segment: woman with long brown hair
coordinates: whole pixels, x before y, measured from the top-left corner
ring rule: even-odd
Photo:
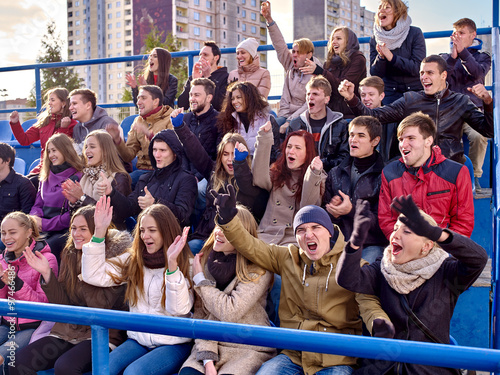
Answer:
[[[282,145],[281,155],[276,162],[269,166],[270,155],[273,142],[273,136],[270,121],[260,128],[257,137],[256,150],[252,169],[254,185],[258,186],[270,192],[266,210],[259,226],[259,239],[271,244],[284,245],[296,242],[292,224],[296,212],[302,207],[313,204],[320,205],[325,186],[326,175],[323,169],[323,164],[317,154],[312,134],[303,130],[296,131],[289,134]]]
[[[36,217],[39,230],[45,234],[45,238],[55,256],[60,260],[60,254],[66,241],[71,217],[69,203],[62,193],[63,189],[62,186],[63,182],[69,179],[77,181],[81,178],[81,172],[83,168],[83,162],[74,149],[71,139],[65,134],[58,134],[51,136],[48,140],[44,155],[42,166],[39,177],[40,179],[40,184],[35,202],[30,213]]]
[[[102,197],[96,205],[95,226],[95,234],[92,240],[83,247],[82,272],[83,280],[95,286],[106,287],[127,284],[125,298],[132,312],[158,315],[190,317],[194,299],[190,274],[190,261],[193,255],[186,243],[188,228],[181,229],[176,218],[169,208],[162,204],[153,204],[142,211],[138,217],[132,247],[125,253],[117,257],[106,260],[105,255],[106,248],[100,239],[111,220],[113,210],[110,206],[110,198]],[[110,354],[110,373],[116,375],[120,373],[129,374],[173,374],[179,369],[191,350],[190,339],[150,333],[129,331],[127,340]]]
[[[266,310],[266,299],[272,280],[272,274],[255,265],[238,253],[224,235],[221,228],[216,226],[200,252],[195,257],[193,264],[193,278],[197,295],[194,312],[194,318],[245,324],[270,326],[269,319]],[[184,364],[179,375],[184,375],[216,373],[240,375],[255,374],[262,364],[275,355],[275,349],[270,348],[244,345],[196,339],[194,347],[188,360]],[[257,237],[257,224],[250,211],[243,206],[237,205],[237,215],[245,228],[252,236]]]
[[[133,103],[137,105],[137,99],[139,91],[139,86],[146,85],[155,85],[161,88],[164,95],[162,104],[167,105],[173,108],[178,88],[178,80],[174,75],[170,74],[171,64],[172,58],[170,52],[163,48],[155,47],[151,52],[145,65],[143,75],[140,75],[138,82],[134,75],[129,73],[126,76],[127,83],[132,89]]]
[[[39,252],[26,250],[25,255],[29,265],[41,274],[40,284],[50,303],[110,309],[125,310],[124,295],[125,287],[121,286],[106,288],[96,287],[88,284],[81,280],[82,246],[93,238],[95,231],[94,218],[95,210],[94,206],[84,206],[75,212],[71,219],[70,230],[70,235],[61,256],[61,266],[59,276],[48,266],[50,258]],[[50,335],[35,341],[17,354],[16,359],[17,368],[10,368],[11,374],[30,374],[34,375],[39,371],[55,368],[55,373],[66,374],[82,374],[91,370],[91,328],[87,326],[56,322],[50,331]],[[101,234],[103,243],[106,249],[104,258],[110,258],[120,255],[131,245],[131,235],[125,231],[121,232],[107,227]],[[123,343],[124,338],[124,332],[111,329],[109,341],[110,350]]]
[[[343,80],[347,80],[351,82],[355,85],[355,92],[357,96],[360,81],[367,76],[366,65],[366,59],[363,53],[359,49],[359,43],[357,35],[349,28],[343,26],[334,28],[330,36],[327,48],[328,54],[323,67],[310,60],[306,60],[305,66],[299,69],[306,74],[323,75],[330,83],[333,90],[328,106],[333,111],[339,112],[343,114],[345,118],[353,118],[355,117],[342,96],[338,92],[337,88]]]

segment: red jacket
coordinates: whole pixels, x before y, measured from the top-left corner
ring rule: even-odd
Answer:
[[[411,194],[416,204],[425,212],[432,216],[440,227],[447,228],[466,236],[471,237],[474,225],[474,210],[471,180],[467,168],[463,165],[448,159],[443,156],[439,147],[434,146],[430,157],[422,167],[416,168],[408,168],[401,159],[388,164],[382,171],[382,183],[379,200],[378,214],[380,226],[387,239],[392,232],[398,215],[389,207],[394,197]]]
[[[25,132],[20,123],[10,123],[11,128],[14,135],[19,144],[23,146],[28,146],[35,142],[40,140],[41,148],[41,158],[43,161],[43,155],[47,141],[54,133],[63,133],[67,135],[71,138],[73,135],[73,129],[77,122],[78,121],[72,119],[70,125],[66,128],[59,127],[58,129],[55,129],[56,122],[60,120],[61,115],[52,115],[51,119],[47,125],[41,128],[36,126],[32,126]],[[39,166],[34,168],[30,173],[38,174],[41,167],[41,162]]]

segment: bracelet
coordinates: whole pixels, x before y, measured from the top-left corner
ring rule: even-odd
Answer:
[[[266,22],[267,27],[271,27],[271,26],[275,25],[275,21],[274,20],[270,23],[268,23]]]
[[[169,271],[167,268],[166,273],[167,276],[170,275],[174,274],[179,268],[178,266],[174,271]]]

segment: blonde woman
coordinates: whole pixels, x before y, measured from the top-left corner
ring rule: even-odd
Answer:
[[[195,304],[194,318],[245,324],[270,326],[269,319],[265,309],[267,294],[272,282],[272,274],[253,264],[236,251],[229,241],[225,237],[220,227],[215,227],[200,253],[196,255],[193,264],[193,272],[196,292],[198,297]],[[275,349],[270,348],[203,340],[197,339],[190,356],[183,366],[180,375],[218,373],[240,375],[255,374],[262,364],[275,355]],[[237,205],[237,215],[245,228],[252,236],[257,237],[257,224],[251,213],[243,206]]]

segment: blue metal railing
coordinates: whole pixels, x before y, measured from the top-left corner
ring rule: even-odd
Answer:
[[[43,320],[58,321],[75,324],[92,326],[92,365],[94,374],[109,375],[108,328],[163,334],[182,337],[195,338],[295,350],[413,363],[453,368],[469,368],[478,370],[500,372],[500,351],[494,350],[399,340],[374,338],[361,336],[305,331],[202,320],[132,313],[128,312],[43,303],[21,302],[10,303],[6,300],[0,300],[0,315],[16,314],[20,317]]]
[[[42,106],[41,79],[41,69],[93,65],[138,61],[147,59],[148,55],[137,55],[131,56],[83,60],[37,64],[23,65],[11,67],[0,67],[0,73],[7,72],[29,70],[34,70],[35,75],[36,108],[29,108],[15,109],[19,112],[40,112]],[[194,57],[199,55],[199,50],[190,51],[172,52],[172,57],[177,58],[186,57],[188,60],[188,72],[191,73],[194,63]],[[446,30],[444,31],[424,32],[425,39],[446,38],[452,34],[453,30]],[[98,104],[104,108],[134,107],[134,103],[115,103],[113,104]],[[484,35],[491,34],[492,28],[481,28],[476,30],[478,35]],[[221,49],[221,54],[233,54],[237,51],[235,47]],[[259,51],[271,51],[275,49],[272,45],[263,45],[258,48]],[[317,47],[323,47],[327,45],[327,40],[312,42]],[[370,37],[361,37],[359,40],[360,44],[369,43]],[[275,100],[280,99],[280,96],[269,96],[268,100]],[[3,109],[0,113],[10,113],[13,109]],[[288,47],[292,49],[292,43],[288,43]]]

